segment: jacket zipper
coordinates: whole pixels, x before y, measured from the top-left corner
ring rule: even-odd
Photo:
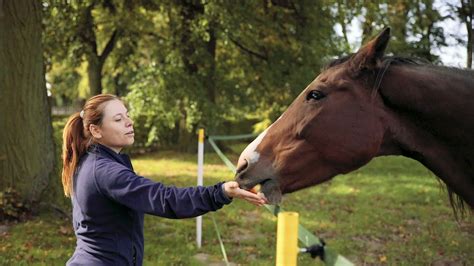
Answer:
[[[136,249],[134,245],[132,245],[133,248],[132,255],[133,253],[132,258],[132,262],[134,266],[136,266]]]

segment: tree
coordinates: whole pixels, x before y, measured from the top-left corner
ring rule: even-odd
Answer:
[[[135,125],[144,125],[149,133],[147,140],[168,141],[173,147],[194,148],[194,145],[188,145],[190,139],[194,141],[194,130],[199,126],[204,126],[211,132],[228,133],[230,121],[238,122],[250,119],[263,121],[260,127],[265,127],[279,116],[296,95],[315,77],[326,59],[337,54],[334,43],[338,40],[333,33],[329,8],[311,1],[215,2],[193,1],[170,1],[162,4],[151,17],[155,18],[151,27],[156,34],[138,41],[138,46],[147,48],[149,56],[140,65],[141,71],[130,85],[130,93],[127,97],[131,103],[132,113],[139,122]],[[156,45],[143,45],[151,42]],[[250,131],[251,127],[241,130]],[[321,20],[320,16],[328,19]]]
[[[105,61],[113,50],[119,36],[120,29],[115,28],[112,32],[108,40],[106,41],[105,46],[102,51],[99,51],[98,43],[95,31],[96,24],[94,23],[94,19],[92,14],[92,10],[96,4],[96,0],[79,10],[80,13],[78,17],[77,32],[80,41],[84,46],[84,54],[87,59],[88,66],[87,69],[88,78],[91,95],[102,94],[102,72]],[[113,14],[115,11],[115,7],[111,1],[106,1],[106,6]]]
[[[337,0],[335,2],[335,7],[333,16],[336,18],[336,22],[340,25],[344,41],[343,44],[345,52],[350,53],[352,50],[352,48],[348,38],[348,32],[351,22],[354,18],[360,14],[362,8],[362,4],[359,1]]]
[[[473,25],[474,9],[474,1],[470,0],[461,0],[461,6],[454,9],[458,15],[463,23],[465,24],[467,32],[467,41],[466,45],[467,51],[467,62],[466,64],[467,68],[472,68],[473,55],[474,41],[474,29]]]
[[[33,202],[38,201],[45,190],[52,181],[55,158],[49,105],[48,105],[43,62],[43,48],[41,42],[41,12],[42,8],[40,2],[35,0],[20,0],[16,1],[0,1],[0,141],[0,190],[13,186],[26,199]],[[59,178],[55,181],[59,184]]]
[[[437,47],[446,46],[445,39],[445,35],[442,28],[437,23],[447,18],[441,16],[437,10],[433,8],[433,0],[398,0],[394,1],[386,1],[385,3],[373,2],[364,6],[365,15],[363,23],[363,42],[387,26],[392,26],[393,39],[389,47],[389,51],[397,55],[412,56],[425,59],[432,62],[439,62],[439,58],[432,53],[432,48]]]
[[[393,25],[394,39],[389,49],[396,54],[425,57],[430,60],[437,60],[431,53],[431,48],[443,45],[443,33],[435,23],[441,19],[428,0],[409,0],[381,1],[365,4],[360,1],[340,0],[313,1],[309,0],[215,1],[165,0],[161,1],[147,0],[136,1],[114,0],[57,1],[43,0],[48,6],[45,10],[47,34],[45,38],[48,62],[48,79],[52,84],[53,95],[72,97],[78,93],[67,93],[82,88],[85,83],[83,77],[88,76],[89,83],[102,84],[105,91],[124,95],[129,101],[133,117],[137,122],[136,146],[170,145],[187,149],[193,140],[196,127],[206,127],[209,132],[231,133],[230,124],[257,122],[256,129],[264,128],[277,118],[300,92],[319,72],[322,66],[330,59],[351,52],[348,36],[354,19],[360,19],[365,38],[370,37],[387,25]],[[335,33],[335,24],[341,25],[342,37]],[[241,131],[252,130],[247,127]]]
[[[111,1],[86,0],[88,1],[44,1],[45,27],[45,45],[47,57],[54,62],[49,62],[48,68],[51,68],[55,62],[55,66],[63,70],[59,75],[66,75],[74,80],[77,69],[85,59],[86,65],[86,73],[88,88],[87,96],[99,94],[103,92],[103,76],[104,66],[107,60],[116,46],[123,32],[121,20],[126,17],[128,9],[133,7],[126,5],[127,1]],[[64,80],[64,77],[59,77],[60,81]]]

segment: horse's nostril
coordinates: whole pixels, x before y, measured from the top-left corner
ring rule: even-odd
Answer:
[[[237,167],[236,174],[238,174],[238,175],[243,173],[248,167],[248,162],[245,158],[244,160],[240,161]]]

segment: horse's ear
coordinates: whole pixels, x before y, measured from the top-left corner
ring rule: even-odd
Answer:
[[[351,69],[356,73],[360,73],[360,72],[368,69],[372,69],[376,67],[379,60],[383,57],[384,53],[389,41],[390,37],[390,29],[391,28],[387,27],[376,37],[361,48],[354,55],[350,62]]]

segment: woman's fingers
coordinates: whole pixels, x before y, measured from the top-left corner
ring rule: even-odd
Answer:
[[[259,199],[247,197],[241,197],[241,199],[243,199],[247,201],[255,203],[259,203],[263,204],[266,202],[262,199]]]
[[[260,206],[267,203],[268,202],[266,198],[264,197],[263,193],[257,193],[245,190],[240,188],[237,182],[233,181],[229,181],[224,184],[224,188],[227,195],[233,198],[240,198],[245,200],[255,205]]]
[[[238,189],[241,195],[245,197],[257,199],[260,199],[261,197],[254,193],[238,188],[240,189]]]
[[[241,197],[242,198],[253,203],[255,203],[259,205],[260,206],[266,203],[267,203],[266,198],[262,196],[263,194],[260,195],[238,188],[239,192],[239,194]]]

